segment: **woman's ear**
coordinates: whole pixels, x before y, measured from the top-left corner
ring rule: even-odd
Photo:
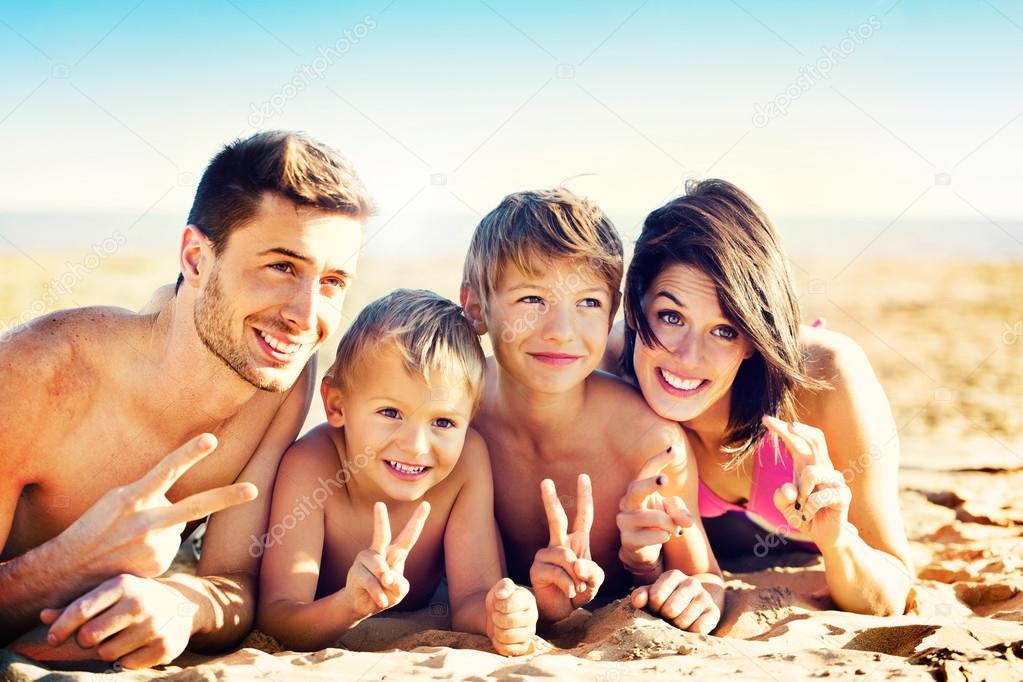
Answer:
[[[463,283],[460,289],[460,303],[466,316],[472,324],[474,330],[480,337],[487,333],[487,328],[478,294],[467,283]]]
[[[343,395],[340,389],[334,382],[329,373],[321,381],[321,396],[327,419],[328,424],[335,428],[340,428],[344,426],[345,420],[343,405]]]

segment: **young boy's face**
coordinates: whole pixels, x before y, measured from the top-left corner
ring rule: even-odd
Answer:
[[[530,275],[512,264],[507,265],[500,281],[489,299],[486,323],[496,358],[502,369],[528,388],[542,393],[561,393],[579,385],[598,365],[604,352],[617,300],[605,282],[582,260],[557,260]]]
[[[456,368],[443,372],[433,372],[429,386],[422,376],[411,375],[406,371],[399,350],[392,344],[384,342],[363,365],[352,379],[353,387],[344,395],[338,387],[326,383],[323,395],[329,423],[335,427],[343,425],[352,477],[364,489],[381,492],[390,499],[407,501],[418,499],[450,473],[460,456],[471,417],[472,398],[466,389],[464,372]],[[369,460],[362,470],[354,470],[354,463]]]

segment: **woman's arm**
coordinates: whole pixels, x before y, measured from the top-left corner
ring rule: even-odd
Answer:
[[[799,417],[807,424],[820,430],[826,455],[834,468],[844,479],[849,491],[848,519],[837,534],[818,544],[824,558],[827,581],[834,601],[843,609],[862,613],[899,614],[904,612],[908,593],[915,574],[899,508],[898,485],[899,449],[898,431],[885,394],[866,356],[854,341],[836,332],[803,328],[804,349],[808,352],[808,370],[814,377],[828,382],[832,388],[799,398],[805,409]],[[803,484],[810,485],[812,473]]]

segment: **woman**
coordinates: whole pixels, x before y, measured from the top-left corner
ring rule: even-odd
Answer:
[[[656,414],[682,423],[699,465],[701,516],[738,518],[751,539],[743,549],[761,556],[770,546],[804,544],[822,553],[830,595],[841,609],[863,613],[902,614],[914,572],[898,506],[898,435],[885,395],[865,355],[853,341],[837,333],[799,324],[798,304],[777,233],[759,207],[737,187],[717,179],[689,185],[685,194],[648,215],[627,274],[625,297],[626,324],[615,329],[604,366],[635,382]],[[618,516],[625,546],[647,545],[621,555],[629,569],[639,573],[658,571],[657,550],[641,538],[664,537],[648,525],[661,516],[628,511]],[[683,589],[685,576],[669,570],[643,591],[642,601],[665,602],[674,589]],[[726,535],[733,538],[739,529],[733,521]]]

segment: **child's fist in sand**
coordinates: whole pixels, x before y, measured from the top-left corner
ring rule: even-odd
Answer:
[[[573,532],[569,535],[567,518],[554,484],[549,478],[541,482],[541,494],[549,526],[550,540],[548,547],[537,552],[530,570],[530,577],[540,615],[546,620],[555,622],[568,616],[573,610],[590,602],[596,595],[604,579],[604,572],[590,557],[589,535],[593,520],[592,486],[588,475],[580,474],[577,483],[577,509]]]
[[[403,574],[406,558],[419,537],[430,511],[430,504],[424,501],[416,509],[397,538],[392,542],[387,506],[381,502],[374,504],[374,528],[371,548],[359,552],[348,573],[343,592],[350,609],[365,618],[397,605],[408,593],[410,586]]]
[[[721,611],[703,583],[679,570],[664,571],[653,584],[639,587],[632,592],[631,603],[637,609],[645,608],[649,611],[660,616],[682,630],[708,635],[717,625],[721,616]]]
[[[538,614],[536,599],[530,591],[516,584],[508,578],[503,578],[490,589],[485,600],[487,615],[487,634],[498,654],[509,656],[517,656],[529,653],[532,649]]]

